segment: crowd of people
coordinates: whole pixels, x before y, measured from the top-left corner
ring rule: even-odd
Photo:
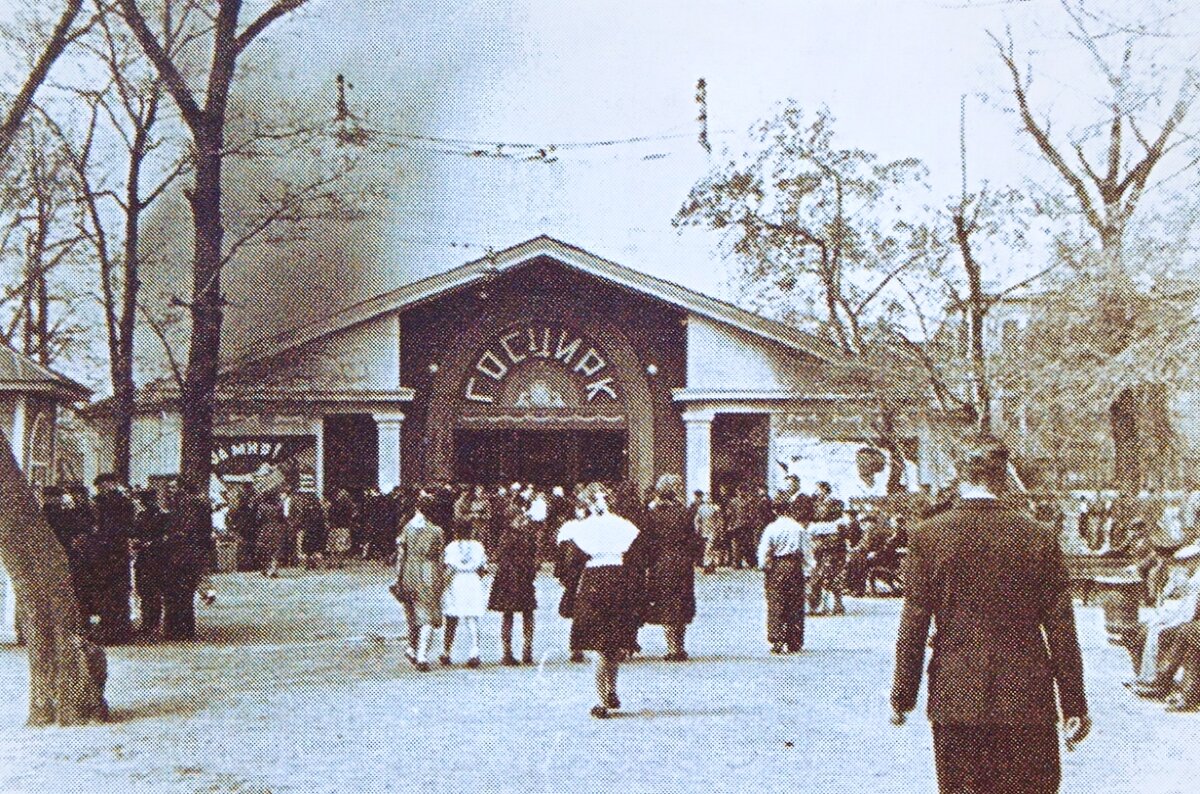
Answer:
[[[373,487],[354,494],[343,488],[326,500],[296,487],[294,478],[281,478],[267,488],[249,481],[227,484],[216,495],[187,488],[176,479],[153,488],[132,489],[107,473],[96,479],[94,496],[83,486],[46,488],[44,513],[67,552],[78,601],[96,640],[113,645],[137,636],[188,639],[195,637],[194,593],[209,601],[216,597],[205,575],[217,567],[217,545],[234,550],[232,567],[274,578],[284,567],[341,567],[349,558],[401,563],[404,549],[395,544],[411,520],[420,519],[439,529],[438,566],[451,565],[446,548],[457,540],[462,565],[497,569],[487,604],[457,576],[452,603],[468,613],[490,608],[503,613],[503,662],[519,663],[512,649],[512,633],[519,613],[524,631],[523,661],[531,661],[534,616],[533,577],[543,564],[550,564],[568,592],[561,610],[568,615],[581,564],[563,551],[563,529],[586,512],[586,486],[436,484],[383,494]],[[697,491],[688,502],[676,477],[671,489],[651,488],[641,493],[630,483],[605,484],[609,509],[655,538],[653,557],[647,557],[645,617],[665,626],[670,659],[685,659],[684,631],[694,612],[694,572],[758,567],[764,527],[776,518],[779,499],[797,499],[800,484],[794,476],[774,502],[762,488],[720,488],[715,495]],[[887,520],[873,510],[848,510],[824,482],[810,498],[814,513],[801,519],[813,526],[814,560],[806,593],[809,613],[841,614],[843,592],[861,595],[881,572],[897,571],[906,538],[902,514]],[[472,640],[468,661],[478,658],[477,614],[454,614],[448,627],[442,660],[448,660],[460,617]]]
[[[128,490],[115,475],[98,476],[94,495],[85,487],[47,487],[43,493],[45,517],[67,554],[75,596],[93,638],[108,645],[129,642],[136,633],[168,639],[192,639],[195,635],[195,593],[210,601],[214,596],[205,579],[213,564],[214,542],[211,526],[211,506],[208,496],[172,480],[160,489]],[[140,619],[136,627],[132,618],[131,595],[135,593]]]

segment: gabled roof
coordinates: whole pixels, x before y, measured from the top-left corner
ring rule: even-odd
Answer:
[[[55,372],[39,364],[5,344],[0,344],[0,393],[48,394],[64,401],[87,400],[91,394],[91,390],[79,383]]]
[[[542,235],[439,274],[425,278],[346,308],[305,326],[254,342],[233,352],[223,369],[227,371],[269,357],[386,314],[404,309],[523,266],[541,257],[548,257],[568,267],[630,291],[653,298],[695,314],[721,322],[826,362],[842,358],[837,349],[817,336],[765,318],[729,303],[702,294],[672,282],[642,273],[548,236]]]

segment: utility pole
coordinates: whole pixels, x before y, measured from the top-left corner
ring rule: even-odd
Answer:
[[[706,154],[711,155],[711,146],[708,135],[707,89],[706,80],[702,77],[697,80],[695,100],[698,106],[698,113],[697,120],[699,124],[699,130],[698,141],[701,147],[705,150]]]

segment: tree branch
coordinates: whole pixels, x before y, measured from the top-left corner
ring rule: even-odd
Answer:
[[[1048,161],[1056,168],[1075,194],[1090,225],[1099,232],[1105,228],[1105,221],[1095,208],[1094,202],[1083,181],[1070,167],[1054,145],[1048,134],[1032,115],[1027,96],[1013,52],[1013,45],[1010,38],[1007,48],[994,34],[989,34],[995,44],[1000,58],[1008,70],[1011,77],[1020,115],[1024,125]]]
[[[241,34],[236,37],[235,42],[236,51],[240,53],[244,49],[273,22],[290,12],[295,10],[306,4],[307,0],[279,0],[245,28]]]
[[[14,139],[32,104],[34,96],[46,78],[52,66],[69,44],[78,34],[71,34],[71,28],[82,9],[82,0],[69,0],[46,45],[22,87],[18,92],[0,125],[0,158],[6,157]]]
[[[199,131],[203,125],[204,114],[187,85],[185,79],[167,52],[150,29],[135,0],[119,0],[126,21],[144,51],[159,73],[180,110],[184,120],[194,133]]]

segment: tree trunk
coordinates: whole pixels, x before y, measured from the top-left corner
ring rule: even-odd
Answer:
[[[141,284],[139,278],[140,215],[143,208],[140,195],[140,173],[144,159],[149,126],[143,123],[136,132],[134,144],[131,149],[126,190],[125,215],[125,234],[123,256],[123,285],[121,310],[114,334],[110,334],[112,365],[111,369],[115,399],[114,412],[114,447],[113,472],[125,482],[129,481],[131,465],[131,441],[136,393],[133,369],[137,300]]]
[[[13,583],[27,647],[30,669],[28,724],[33,726],[56,725],[77,725],[106,718],[107,710],[104,699],[104,651],[82,637],[82,622],[72,587],[67,555],[46,521],[11,451],[10,443],[0,430],[0,497],[7,508],[0,512],[0,558]]]
[[[1110,407],[1110,423],[1114,446],[1114,463],[1113,480],[1119,490],[1126,493],[1135,494],[1141,489],[1142,479],[1139,450],[1138,414],[1137,401],[1134,387],[1122,390]]]
[[[223,232],[221,221],[221,160],[219,139],[202,136],[197,153],[196,185],[190,197],[195,230],[194,281],[191,310],[192,324],[189,355],[181,398],[182,438],[181,474],[186,481],[202,490],[207,490],[210,474],[215,400],[222,318],[221,276]]]

